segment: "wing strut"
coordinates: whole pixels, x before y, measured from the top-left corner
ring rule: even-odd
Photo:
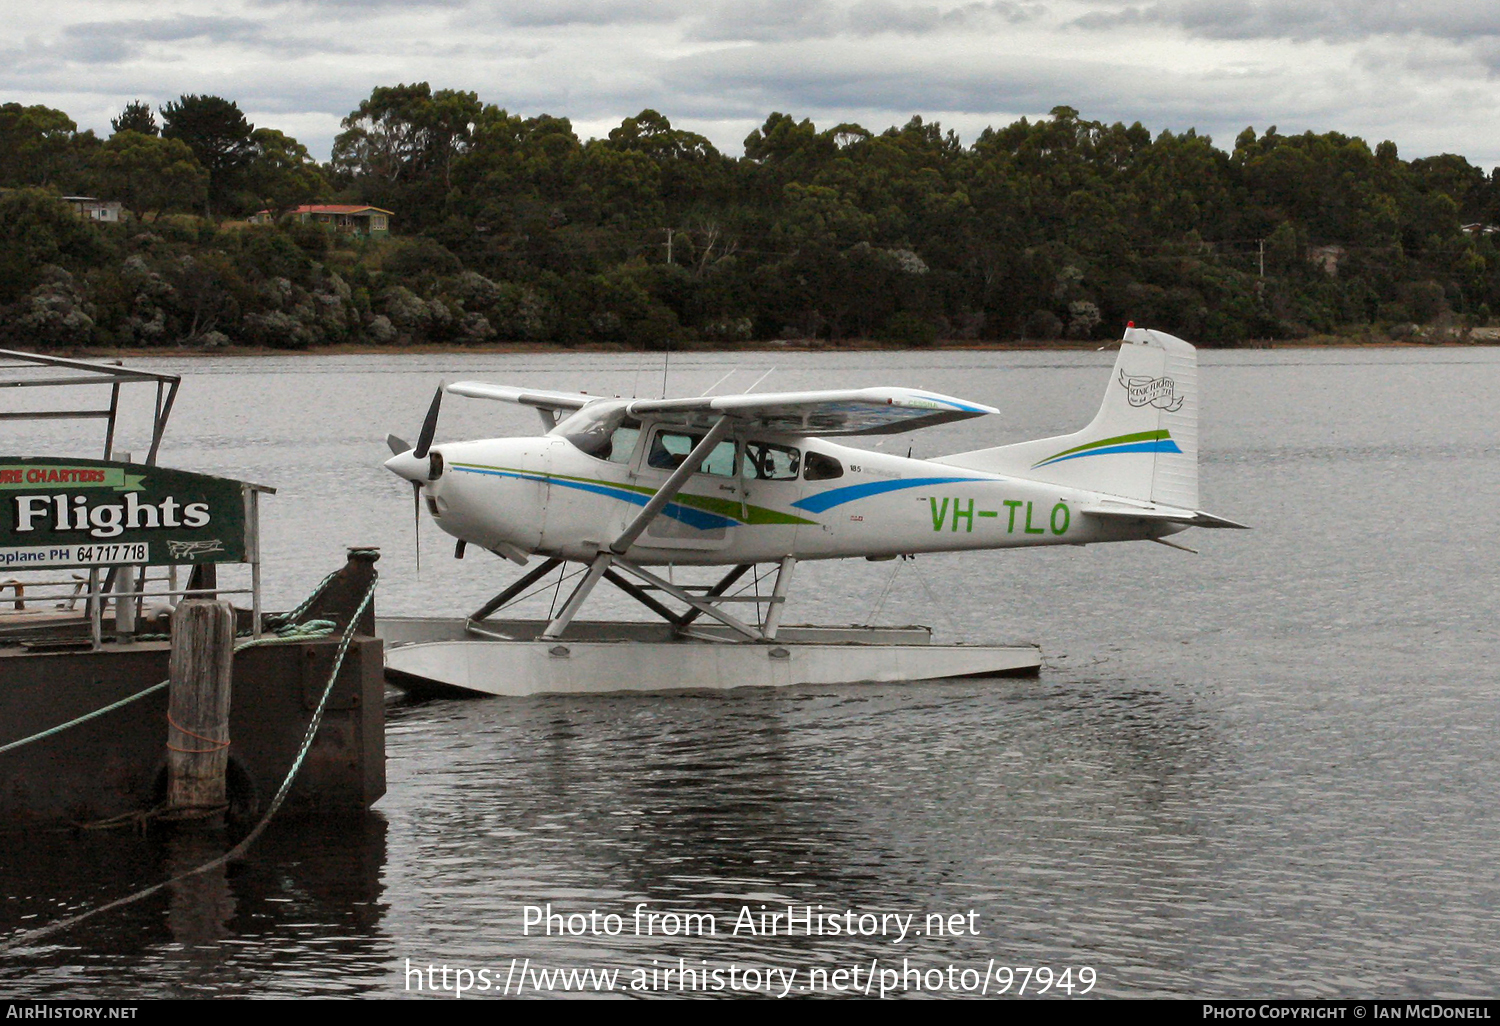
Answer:
[[[621,557],[641,534],[679,492],[686,482],[729,431],[732,425],[729,416],[720,416],[714,424],[629,525],[608,549],[596,555],[583,579],[573,591],[561,610],[542,633],[541,638],[552,639],[559,637],[575,617],[584,602],[601,579],[616,565],[653,584],[659,584],[659,580],[627,563]],[[747,636],[758,639],[759,632],[722,613],[710,611],[714,615]]]
[[[624,531],[609,548],[609,552],[615,555],[623,555],[662,510],[678,493],[689,478],[730,430],[732,422],[728,416],[721,416],[688,455]]]

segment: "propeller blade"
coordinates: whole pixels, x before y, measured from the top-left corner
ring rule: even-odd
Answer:
[[[421,459],[426,457],[433,440],[439,413],[443,390],[441,386],[435,392],[434,397],[423,423],[413,454],[414,458]]]
[[[415,557],[416,573],[420,576],[420,535],[421,513],[421,483],[412,481],[414,501],[414,525]]]
[[[394,455],[399,455],[410,450],[413,447],[403,439],[393,434],[388,434],[386,440],[388,447]]]

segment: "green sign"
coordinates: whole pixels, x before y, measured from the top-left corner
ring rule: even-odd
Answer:
[[[103,461],[0,457],[0,570],[83,567],[120,564],[151,565],[246,562],[250,553],[246,517],[246,496],[250,486],[234,480],[159,467]]]

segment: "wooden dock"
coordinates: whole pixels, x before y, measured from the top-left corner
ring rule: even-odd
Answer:
[[[0,754],[0,832],[40,824],[86,824],[155,807],[166,797],[168,691],[164,689],[57,734]],[[322,637],[272,641],[240,649],[233,659],[228,784],[230,815],[247,820],[263,809],[291,766],[330,676],[343,630],[374,577],[374,556],[367,553],[352,556],[301,618],[334,621],[335,631]],[[66,637],[21,634],[0,643],[0,745],[41,732],[138,693],[166,679],[171,645],[159,640],[69,646]],[[371,605],[362,616],[328,700],[322,723],[280,815],[363,811],[385,793],[383,656]]]

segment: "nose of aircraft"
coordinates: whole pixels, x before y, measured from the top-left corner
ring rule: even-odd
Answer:
[[[428,482],[431,470],[430,460],[426,457],[420,458],[414,457],[414,450],[407,450],[388,459],[384,464],[387,469],[406,480],[419,484]]]

